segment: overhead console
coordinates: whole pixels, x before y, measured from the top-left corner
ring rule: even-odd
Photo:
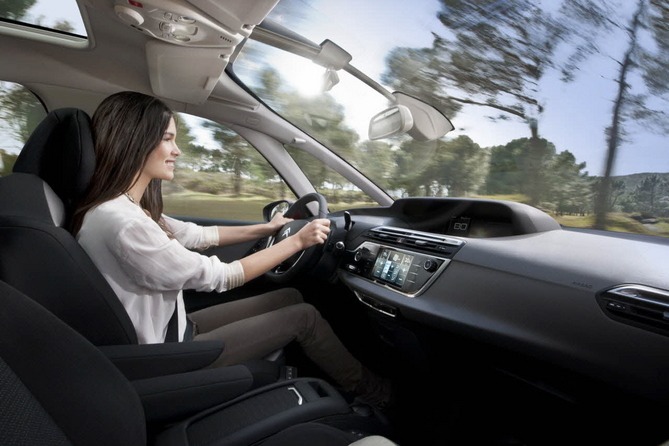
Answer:
[[[114,12],[119,19],[137,30],[169,43],[186,46],[205,47],[234,47],[252,32],[256,25],[260,23],[276,4],[279,0],[232,0],[223,2],[211,0],[115,0]]]
[[[115,0],[111,11],[106,0],[90,0],[94,5],[113,14],[122,22],[152,38],[146,47],[152,90],[158,96],[192,104],[202,104],[210,95],[222,74],[236,46],[244,39],[250,35],[253,30],[277,4],[279,0],[231,0],[227,1],[209,0]]]
[[[448,266],[453,255],[464,245],[463,241],[455,238],[385,226],[380,226],[367,231],[362,235],[366,240],[354,249],[346,252],[341,267],[346,271],[382,285],[413,298],[423,292],[435,277]]]

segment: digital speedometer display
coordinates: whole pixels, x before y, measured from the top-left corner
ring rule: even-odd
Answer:
[[[380,250],[379,254],[374,265],[373,276],[385,281],[399,286],[403,286],[415,256],[384,248]]]

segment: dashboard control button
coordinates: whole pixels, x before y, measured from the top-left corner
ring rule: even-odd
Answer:
[[[362,252],[363,251],[359,250],[355,252],[354,257],[354,261],[359,262],[362,258]]]
[[[437,271],[436,270],[438,266],[437,262],[431,259],[426,259],[423,264],[423,267],[426,271],[431,272]]]
[[[350,271],[355,273],[359,272],[359,268],[356,266],[352,264],[347,264],[346,267],[346,269]]]

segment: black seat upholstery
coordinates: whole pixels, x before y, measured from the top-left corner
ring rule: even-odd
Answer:
[[[147,432],[141,402],[129,382],[97,349],[39,305],[5,283],[0,282],[0,298],[3,304],[0,314],[0,379],[0,445],[75,445],[122,446],[147,444]],[[350,444],[356,437],[332,427],[313,422],[289,428],[264,441],[264,446],[307,445],[341,446]],[[158,440],[157,445],[186,445],[190,443],[187,438],[175,443],[175,436],[167,436],[164,442]],[[377,444],[392,444],[379,437]],[[213,446],[216,442],[199,443],[203,446]]]
[[[76,201],[85,190],[95,167],[90,119],[85,112],[72,108],[54,110],[40,123],[26,143],[15,164],[13,174],[0,179],[0,278],[41,304],[96,345],[137,344],[137,336],[129,317],[113,291],[75,239],[64,227]]]
[[[32,298],[97,346],[111,346],[136,345],[138,341],[134,326],[117,296],[77,241],[65,228],[77,202],[86,190],[95,169],[95,156],[90,117],[83,111],[75,108],[63,108],[50,112],[33,132],[16,161],[12,174],[0,179],[0,279]],[[130,360],[130,366],[122,367],[127,376],[133,379],[160,374],[169,374],[198,369],[211,363],[221,352],[224,344],[220,341],[209,341],[192,347],[175,345],[149,346],[140,350],[105,350],[108,355],[116,357],[117,365],[122,366]],[[258,385],[276,379],[280,372],[278,362],[270,364],[263,361],[250,361],[244,364],[252,371]]]

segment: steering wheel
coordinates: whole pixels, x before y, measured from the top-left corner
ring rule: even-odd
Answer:
[[[294,218],[294,220],[283,226],[268,242],[267,247],[279,242],[290,236],[294,235],[307,224],[316,218],[325,218],[327,215],[327,202],[323,195],[316,193],[310,193],[303,196],[290,206],[290,208],[285,212],[284,216],[288,218]],[[265,274],[271,280],[275,282],[281,283],[289,281],[319,258],[328,242],[327,238],[323,244],[317,244],[295,254]],[[312,202],[318,202],[318,212],[317,217],[305,218],[307,211],[306,205]]]

